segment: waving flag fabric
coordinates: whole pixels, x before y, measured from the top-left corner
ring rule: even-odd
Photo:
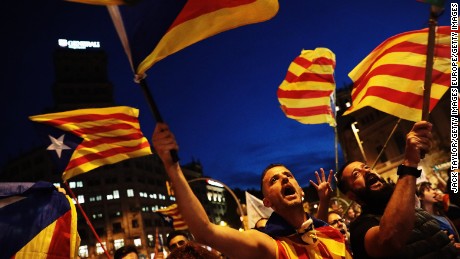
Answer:
[[[422,116],[423,95],[428,35],[428,29],[400,33],[386,40],[375,49],[348,74],[354,82],[352,93],[352,105],[343,115],[348,114],[364,107],[369,106],[400,118],[412,121],[419,121]],[[437,27],[435,44],[431,94],[429,111],[431,111],[450,86],[450,28],[446,26]]]
[[[290,64],[287,74],[280,86],[277,92],[278,99],[281,105],[281,108],[288,118],[294,119],[304,124],[316,124],[327,123],[332,126],[335,126],[335,121],[331,105],[331,95],[335,88],[335,82],[333,74],[335,67],[335,54],[327,48],[317,48],[314,50],[302,50],[301,54]]]
[[[177,204],[172,204],[166,208],[155,211],[157,213],[158,213],[169,226],[176,230],[183,230],[188,229],[188,227],[182,216],[179,211]]]
[[[39,258],[43,259],[60,258],[77,258],[78,249],[80,241],[77,231],[77,216],[74,204],[69,197],[59,192],[51,183],[43,182],[35,183],[0,183],[0,252],[1,258],[11,258],[20,259]]]
[[[262,218],[266,218],[268,219],[273,211],[273,209],[266,207],[263,205],[263,201],[259,199],[251,194],[247,192],[245,192],[246,202],[247,213],[248,225],[249,228],[254,228],[257,221]]]
[[[172,54],[197,42],[227,30],[233,29],[244,25],[256,23],[271,19],[277,13],[279,6],[277,0],[181,0],[177,1],[166,0],[134,1],[133,6],[116,6],[108,8],[113,20],[122,41],[126,43],[125,49],[131,62],[136,75],[144,75],[145,71],[158,61]],[[71,0],[77,2],[108,5],[109,4],[120,4],[120,1],[98,0]]]
[[[70,149],[72,153],[69,161],[61,178],[65,181],[72,177],[89,171],[105,164],[112,164],[127,159],[151,154],[151,149],[148,141],[142,134],[138,120],[139,111],[133,108],[124,106],[116,107],[92,109],[83,109],[65,112],[55,113],[28,117],[33,121],[56,127],[68,133],[79,137],[84,140],[73,150],[66,144],[66,138],[64,135],[56,139],[56,137],[51,138],[53,142],[47,149],[58,154],[66,151]]]

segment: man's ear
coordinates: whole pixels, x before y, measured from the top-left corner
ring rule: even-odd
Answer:
[[[265,207],[267,207],[271,208],[272,205],[271,204],[270,200],[266,198],[263,198],[263,203]]]

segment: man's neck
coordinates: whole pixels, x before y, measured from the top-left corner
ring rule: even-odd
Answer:
[[[278,214],[283,218],[292,226],[296,229],[300,228],[303,223],[308,219],[307,217],[307,213],[303,210],[303,206],[302,208],[299,208],[288,210],[277,211]]]

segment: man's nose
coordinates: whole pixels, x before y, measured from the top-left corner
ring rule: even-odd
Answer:
[[[285,184],[283,183],[288,183],[289,182],[289,178],[287,176],[283,176],[282,179],[282,183]]]

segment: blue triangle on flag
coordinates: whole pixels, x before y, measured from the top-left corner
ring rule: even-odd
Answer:
[[[64,172],[75,150],[78,146],[83,140],[83,139],[75,135],[70,132],[62,130],[53,126],[48,125],[41,123],[34,123],[38,133],[48,154],[57,168],[58,172]]]

